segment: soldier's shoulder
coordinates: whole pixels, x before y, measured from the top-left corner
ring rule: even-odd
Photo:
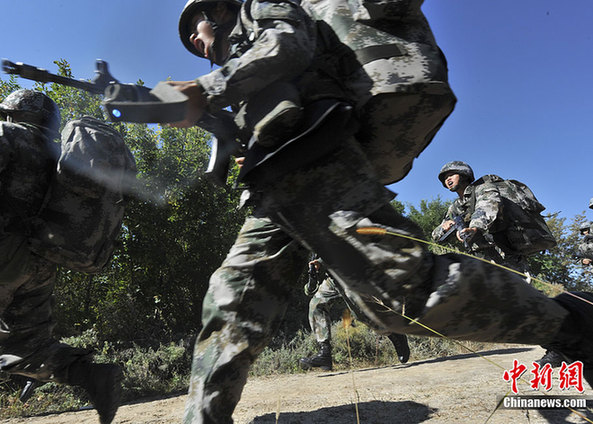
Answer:
[[[17,137],[24,138],[22,137],[30,138],[34,137],[34,132],[33,128],[24,125],[19,123],[8,122],[2,121],[0,124],[0,137],[11,139]]]
[[[273,19],[294,21],[297,22],[301,20],[306,13],[304,11],[300,6],[298,1],[290,0],[248,0],[245,4],[245,8],[248,8],[252,19],[259,20]]]

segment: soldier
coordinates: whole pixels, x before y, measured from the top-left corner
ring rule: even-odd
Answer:
[[[271,124],[279,117],[287,133],[263,147],[256,137],[248,141],[241,171],[242,181],[248,183],[255,215],[248,217],[225,261],[213,275],[203,304],[202,327],[195,346],[191,380],[184,421],[188,423],[232,423],[232,413],[239,399],[251,364],[270,341],[291,298],[285,285],[296,281],[307,259],[307,251],[317,251],[338,284],[352,293],[350,297],[382,334],[392,333],[434,335],[427,327],[453,338],[490,342],[537,344],[555,348],[572,360],[583,360],[586,380],[593,381],[592,319],[590,305],[566,293],[550,300],[512,273],[462,255],[433,255],[424,245],[408,237],[421,238],[421,230],[388,204],[394,195],[386,190],[355,135],[357,119],[347,106],[349,96],[331,71],[342,68],[332,60],[349,59],[338,44],[333,44],[331,33],[322,33],[323,23],[314,23],[297,3],[289,0],[208,1],[189,0],[180,18],[180,36],[189,51],[222,66],[193,81],[174,81],[168,83],[189,97],[185,120],[176,124],[181,127],[194,125],[206,110],[216,110],[232,105],[256,109],[254,129],[263,121]],[[423,98],[447,86],[445,63],[420,9],[421,2],[398,1],[391,10],[401,16],[392,25],[402,41],[411,40],[406,56],[400,57],[399,68],[411,74],[400,80],[394,90],[405,105],[407,93],[422,93]],[[297,89],[306,116],[299,122],[297,101],[285,98],[290,87]],[[290,124],[307,129],[290,135]],[[417,55],[439,52],[416,62]],[[593,299],[587,292],[578,296]]]
[[[455,219],[461,218],[465,228],[455,231],[458,240],[463,242],[468,252],[474,255],[508,267],[526,275],[526,282],[530,284],[529,269],[527,258],[509,249],[507,239],[504,235],[504,230],[498,223],[505,220],[505,214],[509,208],[504,207],[503,195],[498,188],[496,178],[482,178],[475,181],[473,170],[467,163],[460,161],[453,161],[446,164],[441,168],[438,177],[444,187],[457,194],[458,198],[451,204],[443,221],[432,233],[433,240],[442,241],[444,235],[456,225]],[[559,367],[562,363],[562,357],[557,353],[547,349],[543,357],[536,361],[542,366],[549,362],[552,367]],[[506,217],[507,222],[513,217]]]
[[[354,314],[358,320],[366,324],[367,321],[362,313],[358,309],[355,303],[349,300],[347,293],[343,292],[340,286],[336,284],[323,265],[321,259],[315,259],[308,263],[316,268],[317,273],[322,279],[309,304],[309,321],[311,329],[315,337],[319,347],[319,351],[315,354],[309,357],[304,357],[299,360],[301,368],[307,370],[311,368],[318,367],[326,371],[332,370],[331,335],[331,327],[330,306],[335,300],[342,298],[349,308]],[[406,335],[394,334],[386,335],[392,343],[398,355],[398,358],[401,363],[405,363],[409,360],[410,351]],[[308,284],[305,289],[308,296],[307,290]]]
[[[33,222],[42,207],[59,155],[59,145],[52,141],[59,135],[60,113],[56,104],[45,94],[32,90],[17,90],[6,97],[0,105],[0,114],[7,120],[0,123],[0,199],[0,346],[0,370],[7,373],[21,375],[43,382],[52,381],[81,387],[85,389],[98,412],[101,423],[111,423],[119,404],[121,371],[117,365],[92,363],[89,351],[69,346],[54,339],[52,333],[55,324],[52,319],[53,293],[56,275],[56,264],[33,253],[29,247],[28,240]]]
[[[444,165],[439,172],[438,177],[444,187],[452,192],[455,192],[458,196],[449,208],[441,224],[434,229],[432,235],[433,240],[440,241],[456,224],[455,219],[461,218],[465,228],[453,232],[459,241],[462,241],[467,251],[474,255],[511,268],[528,275],[529,269],[527,259],[523,256],[507,250],[505,246],[496,243],[495,239],[500,240],[495,234],[498,229],[496,224],[501,220],[504,213],[503,200],[495,183],[479,180],[475,180],[473,170],[467,163],[460,161],[452,161]],[[527,283],[531,279],[527,277]]]
[[[577,248],[577,257],[581,259],[581,263],[586,266],[591,266],[593,263],[593,235],[591,231],[593,227],[593,222],[585,222],[580,228],[580,233],[583,237],[583,240],[579,244]]]

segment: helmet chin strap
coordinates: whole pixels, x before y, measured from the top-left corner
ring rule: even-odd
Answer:
[[[221,66],[222,64],[223,54],[224,56],[226,52],[223,51],[224,42],[222,42],[224,37],[227,37],[230,32],[236,23],[232,20],[227,23],[223,24],[218,24],[209,16],[207,12],[202,12],[206,22],[211,25],[214,35],[214,40],[208,49],[208,56],[210,59],[211,67],[215,64]],[[215,58],[216,60],[211,59]]]

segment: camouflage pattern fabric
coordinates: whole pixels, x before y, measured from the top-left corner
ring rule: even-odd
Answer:
[[[264,216],[250,216],[246,220],[231,250],[219,269],[211,276],[209,288],[203,303],[202,322],[203,328],[197,339],[194,352],[189,393],[185,411],[184,423],[232,423],[231,413],[239,400],[251,364],[272,339],[290,302],[289,283],[295,283],[307,264],[309,252],[301,246]]]
[[[508,253],[495,243],[492,233],[497,232],[496,224],[503,215],[503,202],[501,194],[494,183],[488,181],[477,184],[471,183],[465,190],[462,198],[456,198],[449,208],[441,224],[432,231],[432,239],[437,242],[445,232],[442,226],[445,221],[452,220],[454,216],[462,216],[468,227],[477,227],[480,233],[475,237],[471,244],[469,253],[477,256],[511,268],[523,273],[529,273],[529,268],[527,260],[524,256]]]
[[[363,316],[360,312],[356,312],[357,310],[356,304],[350,301],[340,286],[337,286],[332,278],[326,274],[323,281],[309,303],[309,313],[308,317],[311,330],[315,337],[318,343],[331,342],[331,324],[330,307],[337,299],[342,299],[353,313],[356,318],[364,322]]]
[[[454,107],[456,99],[447,81],[447,63],[435,40],[429,25],[421,10],[423,1],[407,0],[368,2],[364,0],[303,0],[302,6],[313,18],[327,22],[334,31],[340,41],[354,51],[361,68],[349,75],[340,77],[360,113],[361,131],[356,137],[363,145],[368,158],[378,172],[382,183],[387,184],[401,180],[410,171],[413,161],[428,145]],[[381,54],[368,53],[379,50]]]
[[[585,237],[583,241],[578,245],[577,250],[577,256],[580,258],[584,258],[593,259],[593,238],[590,236],[586,237]]]
[[[310,166],[263,188],[257,210],[270,218],[249,218],[220,269],[212,276],[207,296],[204,300],[203,329],[196,343],[188,401],[186,405],[185,423],[230,423],[250,366],[269,341],[289,301],[285,286],[295,282],[307,262],[307,251],[299,246],[306,246],[320,255],[338,284],[349,293],[348,297],[369,318],[372,328],[384,334],[392,332],[428,336],[435,334],[399,315],[406,298],[406,315],[452,338],[493,342],[545,344],[553,340],[567,314],[556,302],[535,290],[515,274],[467,257],[453,254],[436,256],[427,251],[423,244],[395,236],[358,234],[356,228],[372,226],[409,236],[420,237],[421,232],[417,226],[394,211],[382,185],[373,179],[372,169],[354,140],[350,139],[341,149],[316,166]]]
[[[373,329],[381,333],[434,335],[401,315],[404,298],[406,315],[452,338],[492,342],[547,344],[554,341],[568,312],[557,303],[535,290],[515,274],[461,255],[434,256],[421,244],[405,238],[383,234],[362,234],[356,230],[370,226],[405,236],[420,237],[421,231],[415,224],[395,212],[388,202],[394,197],[382,184],[383,180],[353,135],[345,131],[334,135],[342,142],[339,148],[317,161],[288,174],[254,183],[251,189],[256,203],[255,216],[248,217],[224,263],[212,276],[203,307],[203,328],[196,342],[189,393],[184,418],[185,423],[232,423],[232,413],[240,397],[250,366],[272,337],[288,304],[287,285],[294,284],[306,265],[309,250],[318,253],[330,270],[332,277],[370,321]],[[245,21],[249,15],[257,16],[273,3],[247,1],[242,8],[240,24],[255,29],[252,46],[236,55],[224,66],[197,80],[203,86],[211,108],[218,108],[247,99],[270,83],[280,79],[290,80],[305,72],[315,50],[314,37],[306,15],[292,2],[274,1],[272,9],[284,13],[253,25]]]
[[[0,369],[5,372],[24,375],[43,381],[55,380],[59,381],[68,365],[89,352],[59,343],[51,337],[54,324],[52,320],[52,294],[54,289],[56,265],[30,252],[27,239],[29,220],[39,209],[45,195],[55,159],[53,146],[34,126],[1,122],[0,127],[0,143],[2,150],[0,157],[0,196],[1,200],[0,227]]]
[[[330,308],[332,303],[341,297],[340,293],[338,292],[332,278],[324,278],[322,282],[309,303],[309,310],[308,317],[311,330],[315,337],[318,343],[331,343],[331,323]]]

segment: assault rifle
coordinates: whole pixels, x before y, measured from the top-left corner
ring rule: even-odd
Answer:
[[[182,121],[185,116],[188,97],[165,82],[160,82],[153,89],[137,84],[122,84],[110,74],[107,62],[97,59],[94,79],[88,81],[75,79],[50,73],[46,70],[29,65],[3,60],[2,66],[5,73],[18,75],[23,78],[45,83],[54,83],[80,89],[96,95],[104,95],[102,103],[106,110],[106,119],[113,122],[158,123],[170,123]],[[230,155],[238,154],[241,146],[236,142],[238,130],[233,118],[232,112],[222,110],[215,113],[206,113],[196,125],[213,134],[212,145],[212,153],[208,168],[206,172],[214,181],[222,185],[226,183]]]
[[[441,243],[447,240],[450,236],[458,231],[460,232],[460,236],[466,249],[471,251],[469,242],[470,234],[462,233],[463,229],[467,228],[467,226],[461,215],[456,215],[451,218],[455,222],[450,229],[446,232],[438,239],[438,243]]]

